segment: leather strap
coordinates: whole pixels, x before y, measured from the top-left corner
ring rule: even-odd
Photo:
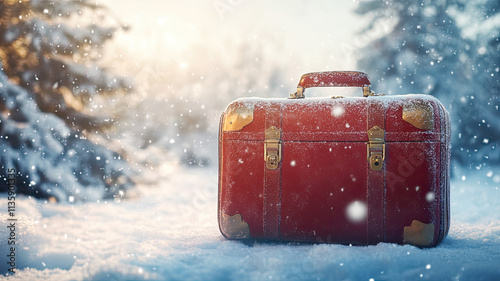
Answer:
[[[281,163],[278,164],[278,168],[274,170],[267,169],[265,163],[263,163],[264,171],[263,205],[263,229],[264,237],[272,239],[280,239],[280,226],[281,194]],[[271,104],[267,109],[265,126],[265,130],[273,126],[281,130],[282,126],[281,106],[278,104]]]
[[[370,164],[367,160],[366,165],[368,173],[367,178],[367,198],[368,212],[367,231],[368,235],[367,240],[368,244],[374,244],[378,242],[385,241],[385,236],[384,232],[385,226],[385,208],[384,204],[385,192],[385,182],[386,166],[384,160],[382,170],[378,171],[375,171],[370,168]],[[385,119],[386,111],[384,103],[375,97],[367,97],[368,106],[367,131],[375,126],[377,126],[385,131]]]

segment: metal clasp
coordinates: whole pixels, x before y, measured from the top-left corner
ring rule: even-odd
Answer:
[[[271,170],[277,169],[280,161],[281,161],[281,141],[280,139],[281,133],[279,129],[273,126],[266,130],[265,134],[264,153],[264,159],[266,162],[266,167]]]
[[[364,86],[363,89],[363,95],[364,97],[375,96],[385,96],[385,94],[380,94],[382,93],[377,94],[369,88],[371,87],[369,86]]]
[[[304,92],[304,88],[300,86],[299,87],[298,85],[297,90],[295,93],[291,94],[290,95],[289,99],[301,99],[305,98]]]
[[[378,127],[379,126],[375,126],[367,131],[369,140],[367,144],[367,160],[370,164],[370,168],[375,171],[380,171],[383,167],[383,163],[385,159],[385,149],[384,130]]]

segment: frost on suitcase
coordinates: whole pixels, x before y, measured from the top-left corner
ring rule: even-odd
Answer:
[[[241,98],[228,105],[221,118],[219,134],[219,185],[218,218],[221,232],[227,239],[258,239],[292,241],[337,243],[363,245],[385,242],[412,244],[421,247],[437,246],[448,233],[449,221],[450,124],[447,112],[437,99],[426,95],[410,95],[390,96],[376,95],[370,91],[370,83],[366,74],[359,72],[322,72],[302,75],[297,92],[287,99],[253,98]],[[304,98],[304,89],[312,87],[361,87],[364,95],[359,97]]]

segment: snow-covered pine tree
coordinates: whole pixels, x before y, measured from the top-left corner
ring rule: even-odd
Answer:
[[[10,80],[33,94],[40,110],[54,114],[62,119],[71,127],[78,130],[97,131],[111,124],[113,117],[102,112],[96,113],[85,107],[97,95],[104,95],[129,92],[130,84],[123,78],[110,75],[106,70],[96,64],[101,57],[104,45],[112,36],[118,27],[111,24],[112,19],[106,17],[105,8],[86,0],[71,1],[9,0],[0,2],[0,59],[3,65],[3,70]]]
[[[101,116],[84,105],[97,96],[129,91],[129,87],[123,78],[113,77],[97,65],[104,43],[111,38],[116,27],[105,27],[104,8],[84,0],[73,1],[7,0],[0,3],[0,192],[6,191],[8,186],[6,178],[10,171],[15,170],[17,192],[41,198],[54,198],[61,201],[94,200],[113,197],[119,199],[131,184],[129,166],[118,154],[88,140],[87,136],[111,123],[109,116]]]
[[[17,189],[17,193],[30,195],[40,198],[54,198],[59,201],[83,201],[114,197],[117,201],[123,196],[126,189],[131,185],[130,176],[126,161],[119,155],[101,146],[91,142],[77,132],[71,129],[55,114],[40,112],[32,96],[22,88],[9,82],[0,70],[0,192],[7,192],[9,184],[7,175],[14,173],[16,177],[15,185]]]
[[[396,0],[392,1],[361,1],[356,12],[370,17],[370,21],[363,33],[363,38],[370,38],[361,49],[359,67],[370,73],[376,91],[391,94],[422,93],[433,95],[440,99],[451,114],[453,134],[452,159],[465,166],[478,169],[486,165],[500,163],[500,93],[500,44],[499,40],[500,25],[499,2],[495,0],[481,0],[477,1],[451,0],[436,1],[428,0],[411,1],[407,0]]]

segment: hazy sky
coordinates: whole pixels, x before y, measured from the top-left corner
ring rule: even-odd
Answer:
[[[126,0],[97,0],[97,2],[110,8],[113,14],[123,22],[131,26],[132,30],[116,40],[127,49],[135,49],[138,57],[164,49],[170,54],[179,54],[191,44],[202,40],[204,44],[212,45],[223,44],[228,37],[234,36],[247,37],[274,46],[283,51],[277,57],[287,53],[289,60],[304,60],[309,66],[300,71],[322,70],[326,67],[337,69],[351,69],[355,67],[355,60],[351,55],[356,43],[355,36],[365,23],[360,16],[353,14],[356,4],[352,0],[332,1],[316,1],[280,0],[274,1],[252,0],[220,0],[210,1],[193,0],[189,1],[157,0],[138,1]]]

